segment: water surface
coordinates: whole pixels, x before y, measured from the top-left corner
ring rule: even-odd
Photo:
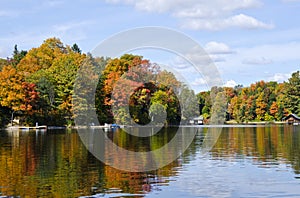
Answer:
[[[0,131],[0,196],[43,197],[124,197],[128,196],[133,197],[300,197],[300,126],[266,126],[261,127],[224,127],[217,142],[211,151],[205,155],[201,153],[203,138],[207,132],[206,128],[198,128],[194,140],[186,152],[167,166],[154,171],[132,173],[115,169],[100,162],[84,146],[76,130],[49,130],[45,132],[37,131],[16,132],[8,131]],[[118,145],[129,150],[142,151],[160,147],[169,142],[174,136],[175,130],[166,130],[149,139],[140,139],[125,135],[122,131],[108,132],[107,135]],[[104,153],[118,163],[127,163],[133,166],[140,163],[140,159],[129,159],[112,152],[107,151]],[[173,149],[180,152],[180,148]]]

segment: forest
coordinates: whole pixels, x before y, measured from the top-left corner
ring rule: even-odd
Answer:
[[[281,121],[286,116],[292,113],[299,116],[300,114],[300,78],[299,71],[293,73],[287,82],[279,83],[271,81],[271,82],[260,81],[252,84],[248,87],[244,87],[241,85],[236,86],[233,88],[226,87],[220,88],[213,87],[210,91],[204,92],[197,94],[200,112],[206,118],[210,118],[212,104],[210,94],[222,93],[226,96],[224,98],[226,101],[226,120],[234,120],[239,123],[254,121]]]
[[[74,95],[74,85],[79,68],[88,67],[101,72],[95,74],[94,79],[98,79],[94,105],[100,124],[117,122],[123,124],[131,124],[132,120],[136,123],[143,125],[149,123],[153,118],[157,118],[166,112],[166,124],[175,125],[186,121],[196,115],[202,115],[208,123],[216,111],[225,116],[227,120],[234,120],[240,123],[250,121],[280,121],[289,113],[300,115],[300,80],[299,71],[293,73],[287,82],[280,83],[259,81],[246,88],[240,85],[233,88],[223,87],[214,87],[210,90],[196,94],[185,84],[177,80],[175,75],[163,69],[157,64],[152,63],[141,56],[129,54],[125,54],[119,58],[97,57],[82,52],[77,44],[65,45],[57,38],[49,38],[38,47],[27,51],[19,50],[16,44],[11,58],[0,59],[0,126],[6,126],[14,120],[19,120],[19,125],[34,125],[37,121],[40,125],[73,126],[77,111],[72,102],[74,98],[79,97]],[[130,89],[130,85],[137,88],[131,92],[125,91]],[[152,79],[144,83],[147,78]],[[129,112],[125,111],[129,105]],[[88,90],[83,90],[84,95]],[[129,101],[123,99],[129,97]],[[114,109],[112,105],[119,107]],[[142,81],[139,76],[144,77]]]

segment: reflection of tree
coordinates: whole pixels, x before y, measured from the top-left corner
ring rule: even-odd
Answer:
[[[91,157],[81,143],[77,133],[65,134],[51,134],[43,135],[32,132],[26,133],[13,132],[11,137],[1,137],[0,142],[0,186],[6,187],[1,189],[2,195],[27,197],[25,196],[36,197],[78,197],[82,193],[87,195],[91,193],[90,190],[91,186],[102,180],[98,171],[103,166],[99,162],[92,164],[87,163]],[[11,144],[9,146],[2,145],[2,142]]]
[[[217,157],[236,158],[236,154],[237,155],[242,158],[246,158],[247,156],[251,156],[255,162],[257,158],[257,163],[265,165],[277,164],[284,163],[290,163],[294,169],[297,174],[300,174],[300,134],[295,132],[296,128],[288,126],[270,126],[270,127],[228,128],[224,128],[223,131],[212,152],[213,156]]]
[[[77,197],[83,195],[106,192],[106,189],[117,188],[127,193],[137,193],[156,190],[154,187],[156,183],[167,183],[169,178],[177,174],[176,170],[182,164],[186,164],[193,160],[196,156],[203,143],[203,138],[208,130],[201,129],[190,146],[183,155],[166,166],[154,171],[136,173],[132,173],[118,170],[105,165],[94,158],[86,149],[82,143],[77,133],[68,132],[50,131],[44,134],[31,132],[27,133],[21,133],[15,132],[8,136],[8,133],[0,133],[0,183],[2,195],[40,197]],[[225,159],[236,158],[242,159],[250,156],[253,160],[253,163],[266,166],[275,166],[282,163],[291,165],[297,174],[300,174],[300,135],[297,130],[298,128],[291,126],[269,126],[271,127],[243,128],[224,128],[222,133],[212,152],[212,157]],[[109,133],[110,137],[118,146],[137,151],[154,150],[160,148],[171,140],[174,132],[170,131],[163,131],[151,137],[148,141],[136,139],[124,133],[118,131],[113,133]],[[128,162],[132,167],[141,165],[147,162],[147,159],[140,159],[130,160],[129,156],[113,155],[110,150],[105,150],[105,154],[117,163],[123,164]],[[157,158],[170,157],[167,155],[155,156]]]
[[[34,186],[38,185],[38,181],[29,179],[36,174],[36,169],[38,165],[39,158],[36,150],[34,146],[36,143],[35,138],[26,134],[24,138],[19,138],[18,134],[13,133],[11,137],[1,137],[1,143],[3,140],[7,142],[11,140],[9,148],[4,145],[0,144],[0,179],[0,184],[3,188],[1,190],[3,194],[11,195],[15,196],[20,195],[25,191],[30,192],[31,195],[35,197],[37,189]]]
[[[132,193],[139,193],[143,191],[151,190],[151,185],[155,183],[164,182],[162,178],[171,176],[175,174],[172,168],[180,166],[177,160],[166,166],[156,171],[140,173],[133,173],[117,170],[103,164],[94,158],[86,149],[82,143],[77,133],[70,133],[55,131],[47,131],[46,134],[32,132],[24,133],[14,132],[11,137],[4,133],[0,133],[0,183],[2,195],[27,197],[77,197],[83,195],[89,195],[93,193],[97,193],[106,192],[106,189],[119,187],[123,192]],[[119,133],[117,137],[114,137],[114,141],[124,147],[134,146],[137,140],[132,140],[123,133]],[[170,140],[172,133],[165,132],[152,139],[155,148],[159,147]],[[137,161],[128,161],[124,155],[112,158],[120,163],[131,163],[132,166],[138,165]],[[150,149],[150,145],[146,146],[141,141],[135,149]],[[128,146],[127,142],[134,143]],[[108,150],[107,155],[111,155]],[[90,190],[93,186],[93,191]]]

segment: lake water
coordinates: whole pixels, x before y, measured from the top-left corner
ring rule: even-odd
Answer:
[[[223,128],[222,132],[214,146],[208,153],[203,154],[203,140],[207,133],[207,128],[189,128],[185,133],[193,130],[197,131],[196,135],[188,149],[173,162],[159,169],[145,172],[128,172],[116,169],[102,163],[87,150],[76,130],[26,131],[22,132],[0,131],[0,196],[41,197],[300,197],[300,126],[289,126],[228,127]],[[106,132],[105,134],[118,145],[126,149],[136,151],[146,150],[153,147],[158,148],[169,142],[174,136],[174,128],[156,134],[155,140],[148,141],[144,138],[140,139],[125,135],[123,131]],[[140,159],[128,158],[115,152],[110,152],[106,150],[105,155],[119,165],[135,166],[140,163]],[[180,152],[180,148],[173,149]]]

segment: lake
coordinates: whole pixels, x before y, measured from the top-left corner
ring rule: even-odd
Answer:
[[[209,152],[203,154],[203,142],[209,128],[196,128],[190,127],[180,132],[187,134],[196,131],[189,147],[184,152],[180,146],[171,149],[182,154],[169,164],[156,170],[148,170],[144,172],[129,172],[111,167],[101,162],[88,151],[76,130],[21,131],[0,131],[0,196],[41,197],[300,197],[300,126],[280,125],[272,125],[268,126],[224,127],[217,141]],[[97,134],[103,133],[118,146],[135,152],[161,148],[165,144],[169,143],[177,133],[175,129],[166,129],[149,138],[138,138],[127,134],[120,130],[104,132],[95,130],[93,139],[97,139]],[[110,152],[107,148],[103,154],[118,166],[138,166],[143,159],[130,158],[117,152]],[[160,158],[169,158],[167,154]],[[104,149],[106,144],[102,142]]]

